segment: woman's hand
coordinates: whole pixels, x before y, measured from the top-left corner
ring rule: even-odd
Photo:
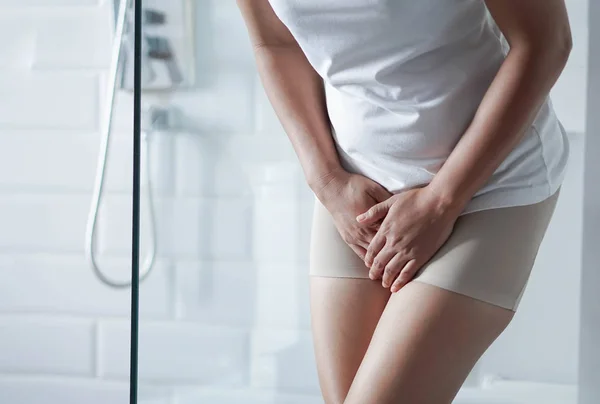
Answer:
[[[377,182],[359,174],[350,173],[342,169],[338,169],[320,180],[320,185],[313,188],[314,192],[332,216],[335,225],[342,238],[357,255],[364,261],[368,245],[379,227],[380,221],[372,220],[367,224],[363,224],[356,221],[356,216],[379,203],[385,201],[393,195]]]
[[[383,286],[387,288],[391,286],[391,292],[396,292],[413,278],[415,274],[435,253],[449,237],[460,212],[457,208],[445,206],[431,189],[426,186],[395,194],[390,198],[374,206],[356,218],[357,222],[363,224],[375,223],[383,219],[378,231],[369,244],[365,258],[365,263],[370,267],[369,276],[372,280],[382,279]]]

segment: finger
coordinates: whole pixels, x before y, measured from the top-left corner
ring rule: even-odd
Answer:
[[[365,265],[370,268],[372,264],[375,257],[383,247],[386,241],[385,237],[376,235],[371,241],[368,246],[365,258]]]
[[[365,255],[366,253],[366,251],[370,243],[370,240],[362,239],[357,239],[355,242],[355,244],[361,247],[365,250]]]
[[[357,216],[356,219],[359,223],[364,224],[371,224],[385,217],[390,207],[390,203],[386,200],[377,204],[373,206],[365,212]]]
[[[382,186],[377,186],[370,190],[369,191],[370,195],[378,202],[382,202],[394,195]]]
[[[400,273],[403,267],[406,265],[407,261],[406,257],[400,253],[396,253],[388,263],[385,268],[383,273],[382,284],[386,288],[391,286],[394,281]]]
[[[417,261],[413,259],[408,262],[404,267],[392,285],[391,290],[392,293],[396,292],[400,289],[413,278],[419,268]]]
[[[366,253],[366,248],[362,247],[363,246],[353,244],[349,244],[349,246],[357,255],[360,259],[364,261]]]
[[[358,247],[359,246],[365,250],[365,256],[366,254],[366,249],[368,248],[369,242],[368,242],[364,240],[356,240],[355,243]]]
[[[371,280],[381,279],[384,273],[384,270],[389,261],[393,258],[396,253],[397,252],[390,248],[383,248],[375,257],[372,264],[369,272],[369,276]]]
[[[356,244],[360,245],[366,249],[367,249],[372,240],[375,236],[377,232],[378,226],[377,228],[373,227],[369,228],[366,228],[360,229],[359,233],[356,240]]]

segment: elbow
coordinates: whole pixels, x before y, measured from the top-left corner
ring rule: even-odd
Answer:
[[[573,47],[572,37],[569,29],[558,30],[550,35],[545,35],[538,39],[534,40],[524,40],[511,45],[511,52],[515,52],[521,54],[524,58],[533,62],[542,63],[547,67],[551,66],[561,71],[566,65]]]
[[[555,56],[558,62],[564,65],[566,65],[567,62],[573,47],[573,42],[570,30],[565,28],[560,34],[556,35],[556,39],[552,40],[552,45],[554,49],[554,52],[552,52]]]
[[[569,26],[567,25],[561,28],[556,28],[552,34],[546,36],[545,46],[547,57],[562,68],[566,65],[573,47],[573,42],[571,32]]]

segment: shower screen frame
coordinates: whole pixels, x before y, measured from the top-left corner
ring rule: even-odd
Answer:
[[[119,1],[130,1],[133,6],[134,57],[133,82],[133,159],[132,215],[131,285],[130,362],[130,391],[129,404],[137,404],[138,398],[138,354],[139,332],[139,290],[140,252],[140,212],[141,178],[141,122],[142,58],[142,0],[115,0],[115,9],[118,9]]]

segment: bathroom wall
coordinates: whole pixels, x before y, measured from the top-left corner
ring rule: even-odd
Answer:
[[[142,402],[155,404],[222,403],[265,403],[276,394],[275,403],[317,403],[317,387],[309,334],[306,264],[312,202],[291,149],[265,97],[255,71],[245,29],[233,0],[196,0],[197,85],[192,89],[171,94],[145,95],[144,108],[152,104],[172,105],[182,113],[181,130],[152,134],[145,162],[149,165],[155,198],[158,238],[158,264],[141,288],[140,369]],[[98,149],[101,112],[110,48],[110,7],[105,0],[0,0],[0,32],[10,40],[0,42],[0,403],[127,403],[129,290],[112,290],[96,280],[84,257],[84,235]],[[581,227],[582,164],[587,35],[586,1],[568,0],[575,45],[568,67],[553,92],[555,105],[572,139],[572,159],[562,196],[519,312],[507,331],[481,360],[479,373],[517,379],[575,384],[577,364]],[[119,95],[107,181],[107,196],[103,202],[98,231],[99,262],[113,277],[127,277],[130,251],[131,94]],[[148,204],[143,203],[144,247],[148,244]]]
[[[598,343],[600,335],[600,312],[598,308],[598,290],[600,286],[600,273],[598,269],[598,263],[600,259],[600,251],[598,247],[600,239],[600,190],[597,186],[598,173],[600,173],[600,161],[596,157],[600,139],[596,136],[590,136],[586,140],[584,175],[585,190],[583,203],[586,220],[583,227],[584,240],[582,250],[581,327],[580,335],[579,366],[579,404],[593,404],[600,395],[600,386],[597,382],[600,378],[600,347]],[[600,110],[600,45],[595,41],[589,49],[587,105],[590,111]],[[589,134],[599,133],[600,128],[600,117],[596,114],[587,114],[586,127]],[[590,38],[600,38],[600,30],[598,25],[591,25],[590,30]],[[589,4],[590,15],[598,15],[600,11],[600,3]]]

